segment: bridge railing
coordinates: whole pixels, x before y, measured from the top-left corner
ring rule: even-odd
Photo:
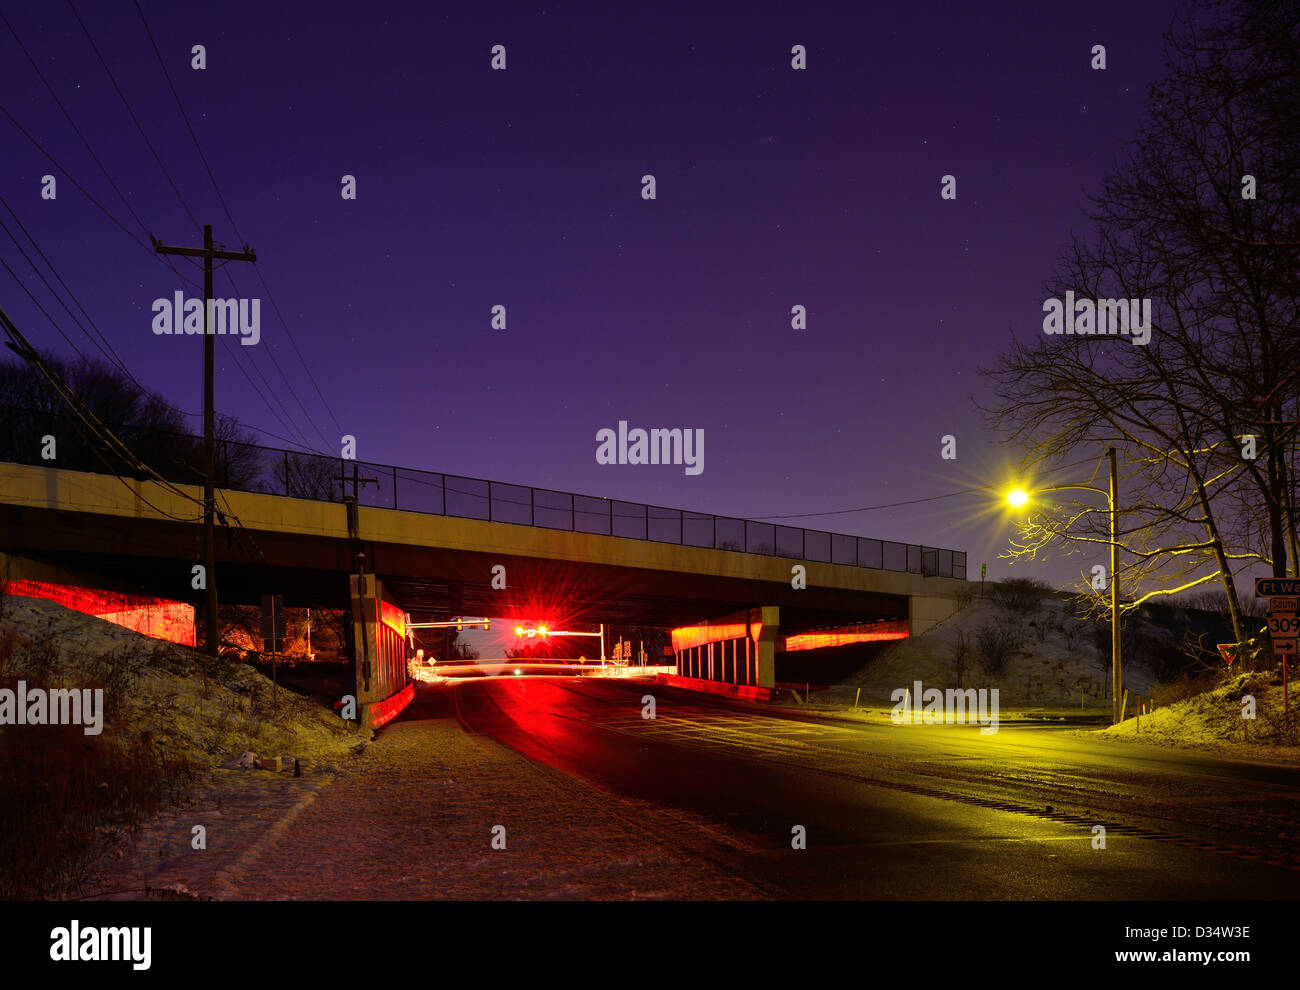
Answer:
[[[340,503],[354,486],[361,505],[625,538],[933,576],[966,579],[966,556],[964,552],[579,494],[262,446],[229,439],[218,439],[215,450],[216,485],[220,488]],[[83,437],[79,422],[64,414],[0,406],[0,460],[141,478],[150,476],[138,466],[142,462],[172,483],[203,484],[202,439],[190,435],[109,424],[137,461],[106,453]],[[55,436],[57,457],[51,461],[42,457],[45,436]]]

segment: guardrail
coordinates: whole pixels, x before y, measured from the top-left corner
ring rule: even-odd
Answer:
[[[943,577],[966,579],[966,556],[964,552],[532,487],[217,439],[215,485],[219,488],[341,503],[354,481],[360,505],[714,549]],[[85,439],[80,424],[65,414],[0,406],[0,460],[143,478],[148,475]],[[113,431],[139,459],[171,482],[203,484],[201,437],[114,424]],[[40,456],[45,436],[57,438],[57,460],[45,460]]]

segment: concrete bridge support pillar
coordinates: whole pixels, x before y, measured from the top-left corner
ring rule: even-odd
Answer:
[[[956,613],[958,606],[955,598],[940,596],[909,596],[909,636],[915,636],[925,633]]]
[[[746,682],[769,689],[775,685],[775,646],[779,631],[779,609],[775,607],[764,607],[751,611],[759,613],[758,628],[754,637],[755,649],[754,674],[757,680]],[[755,626],[751,620],[751,629]]]
[[[358,717],[363,726],[377,728],[395,717],[413,697],[413,686],[409,681],[406,658],[405,613],[384,598],[382,583],[376,575],[363,573],[351,575],[351,603]]]

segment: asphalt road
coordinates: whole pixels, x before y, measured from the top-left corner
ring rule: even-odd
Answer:
[[[1087,739],[1081,731],[1015,726],[982,736],[975,727],[846,722],[721,702],[642,681],[512,676],[427,687],[404,719],[455,714],[468,731],[487,734],[526,756],[587,780],[605,790],[689,813],[681,827],[695,829],[706,821],[711,859],[778,898],[1169,900],[1294,899],[1300,892],[1300,862],[1294,850],[1300,826],[1300,769]],[[655,696],[656,718],[643,718],[643,696]],[[1096,825],[1105,827],[1105,849],[1097,848]],[[792,847],[801,828],[807,848]]]

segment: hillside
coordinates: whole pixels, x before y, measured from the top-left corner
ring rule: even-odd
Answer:
[[[0,679],[7,688],[22,678],[31,686],[104,689],[104,728],[125,739],[147,734],[167,751],[214,764],[235,760],[244,751],[319,759],[346,752],[361,740],[356,730],[323,707],[281,688],[273,702],[271,682],[246,665],[208,657],[191,648],[151,639],[113,624],[42,599],[6,596],[0,618]]]
[[[978,599],[926,633],[881,646],[858,669],[839,679],[841,685],[861,686],[863,702],[887,702],[893,691],[919,680],[929,687],[958,687],[958,665],[954,655],[962,636],[967,642],[966,668],[961,677],[962,687],[997,687],[1004,707],[1071,707],[1109,705],[1110,687],[1109,641],[1104,655],[1099,648],[1097,630],[1108,634],[1109,624],[1073,617],[1064,599],[1048,595],[1022,613],[995,604],[992,598]],[[1132,694],[1149,695],[1158,680],[1147,655],[1125,656],[1125,684]],[[984,633],[1005,646],[1005,664],[1001,670],[989,669],[980,660],[979,637]],[[1147,634],[1173,642],[1175,631],[1155,622],[1135,617],[1133,621],[1148,624]]]

